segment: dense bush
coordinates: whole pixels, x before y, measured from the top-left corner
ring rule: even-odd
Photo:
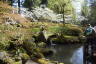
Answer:
[[[69,28],[68,32],[70,33],[67,35],[79,36],[82,32],[83,31],[79,28],[75,28],[77,27],[73,28]]]
[[[63,34],[67,35],[76,36],[80,36],[78,35],[82,34],[83,31],[82,30],[80,27],[76,26],[72,25],[74,26],[70,25],[68,26],[62,26],[59,31]]]

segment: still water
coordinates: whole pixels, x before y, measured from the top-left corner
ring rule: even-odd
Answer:
[[[78,44],[76,45],[77,44],[73,45],[58,45],[50,46],[49,48],[53,50],[54,51],[54,55],[50,57],[47,58],[53,60],[57,61],[62,62],[66,64],[83,64],[83,46]]]

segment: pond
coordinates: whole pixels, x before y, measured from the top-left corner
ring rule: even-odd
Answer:
[[[50,46],[49,48],[53,50],[54,51],[54,55],[50,57],[47,57],[48,59],[56,61],[62,62],[66,64],[83,64],[83,45],[77,44],[73,44],[75,45],[72,44],[70,45],[58,45]]]

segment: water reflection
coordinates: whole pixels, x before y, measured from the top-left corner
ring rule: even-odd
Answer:
[[[72,64],[83,64],[83,52],[82,54],[83,50],[83,47],[82,46],[76,50],[73,54],[72,58],[71,59]]]
[[[54,50],[55,54],[51,57],[48,57],[49,59],[61,62],[64,62],[66,64],[83,64],[83,47],[80,45],[56,45],[49,47]]]

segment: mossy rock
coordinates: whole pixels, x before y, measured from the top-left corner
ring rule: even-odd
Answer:
[[[53,43],[60,44],[71,44],[76,43],[80,43],[79,37],[75,36],[62,36],[64,37],[54,38],[52,39]]]
[[[33,38],[35,39],[35,43],[44,42],[46,42],[46,39],[43,31],[41,31],[37,34],[39,35],[34,35]]]
[[[23,52],[21,58],[25,60],[31,59],[30,58],[30,56],[28,54],[24,53]]]
[[[50,61],[42,58],[40,59],[38,59],[38,63],[43,64],[49,64],[50,62]]]
[[[67,42],[78,43],[79,43],[79,39],[78,36],[64,36],[64,37],[66,41]]]
[[[37,44],[39,46],[37,47],[43,48],[47,45],[45,44],[47,43],[41,42]]]
[[[51,56],[55,53],[54,50],[47,48],[41,48],[41,51],[40,51],[45,57],[50,56]]]

